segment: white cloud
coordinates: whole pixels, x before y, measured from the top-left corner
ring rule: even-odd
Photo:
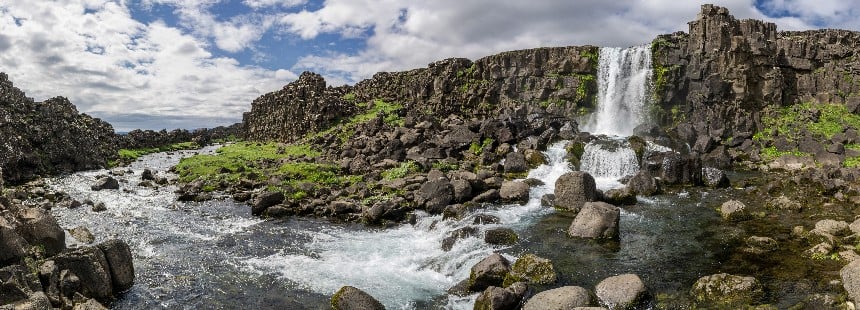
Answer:
[[[242,3],[249,7],[256,9],[266,8],[278,6],[285,7],[293,7],[301,5],[307,3],[307,0],[243,0]]]
[[[144,115],[149,115],[149,121],[138,125],[158,128],[156,124],[171,124],[175,127],[210,127],[238,121],[253,99],[263,93],[279,87],[289,80],[295,79],[297,75],[285,70],[276,71],[240,65],[235,59],[213,56],[208,50],[209,46],[207,42],[161,22],[143,24],[133,20],[127,7],[112,1],[88,1],[84,3],[69,0],[62,3],[27,1],[3,6],[0,12],[1,41],[11,42],[0,55],[0,68],[9,74],[15,85],[37,100],[41,100],[60,95],[67,96],[83,111],[113,122],[118,131],[137,127],[124,121]],[[182,119],[184,123],[171,122],[167,119]]]

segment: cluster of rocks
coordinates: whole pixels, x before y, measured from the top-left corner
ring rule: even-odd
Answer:
[[[63,97],[55,97],[42,102],[35,102],[12,84],[5,73],[0,73],[0,138],[0,167],[3,171],[3,179],[10,183],[19,184],[41,175],[61,173],[104,167],[109,159],[117,155],[117,146],[112,143],[114,133],[111,125],[101,120],[78,112],[73,104]]]
[[[169,131],[163,129],[159,131],[136,129],[124,134],[117,134],[115,138],[115,144],[121,149],[133,149],[156,148],[187,142],[194,142],[200,146],[204,146],[216,140],[221,140],[241,137],[245,134],[241,123],[237,123],[229,126],[220,126],[212,128],[201,128],[189,131],[185,129],[177,129]]]
[[[7,195],[0,198],[0,305],[0,309],[107,309],[101,304],[109,302],[117,295],[131,288],[135,278],[131,251],[125,242],[115,239],[107,240],[95,245],[67,247],[65,232],[49,212],[50,207],[62,205],[69,207],[81,206],[79,202],[71,201],[66,194],[46,192],[42,186],[31,184],[26,187],[6,191]],[[68,232],[83,244],[92,244],[96,238],[84,227],[75,227]],[[24,205],[21,198],[27,198],[31,205]]]

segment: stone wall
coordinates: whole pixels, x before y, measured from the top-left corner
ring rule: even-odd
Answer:
[[[78,113],[74,105],[63,97],[57,97],[41,102],[35,102],[14,86],[6,74],[0,72],[0,168],[3,172],[3,178],[12,183],[19,183],[33,178],[38,175],[68,172],[102,167],[106,165],[107,159],[115,155],[117,151],[116,146],[112,143],[114,135],[112,126],[102,120]]]
[[[778,32],[775,24],[756,20],[736,20],[725,8],[704,4],[697,20],[689,22],[689,33],[681,32],[660,36],[652,42],[655,71],[655,99],[659,107],[653,112],[662,125],[670,128],[671,133],[691,146],[692,150],[704,154],[725,153],[725,147],[737,147],[749,142],[754,133],[761,129],[761,113],[765,106],[784,106],[802,102],[838,103],[846,105],[851,112],[857,112],[860,105],[860,42],[860,32],[840,30],[817,30],[797,32]]]
[[[432,63],[425,68],[399,72],[381,72],[353,86],[327,87],[320,75],[304,72],[298,80],[287,85],[281,90],[264,95],[254,101],[250,112],[243,116],[249,139],[262,140],[295,141],[308,133],[325,129],[338,119],[352,115],[362,109],[356,104],[377,99],[402,104],[407,115],[415,117],[430,116],[442,117],[452,114],[487,117],[497,116],[503,111],[524,110],[529,113],[538,110],[572,118],[593,107],[596,93],[597,46],[542,48],[507,52],[482,58],[473,62],[467,59],[453,58]]]

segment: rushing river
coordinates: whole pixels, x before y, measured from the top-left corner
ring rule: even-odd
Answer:
[[[133,252],[137,279],[133,288],[111,306],[116,309],[147,308],[274,308],[307,309],[328,308],[328,297],[343,285],[356,286],[370,293],[391,309],[435,308],[470,309],[476,295],[462,298],[447,295],[446,290],[467,277],[471,266],[494,251],[500,251],[513,260],[526,251],[553,259],[560,276],[560,284],[578,285],[590,288],[607,276],[630,272],[639,274],[651,288],[674,291],[686,289],[696,278],[714,270],[724,245],[708,228],[719,219],[712,207],[703,205],[703,199],[686,194],[645,199],[622,212],[620,241],[601,243],[571,239],[565,235],[572,217],[540,206],[540,197],[553,191],[555,180],[570,169],[564,159],[564,142],[553,144],[546,153],[549,163],[531,171],[529,177],[540,179],[545,185],[533,187],[527,205],[495,205],[476,211],[457,221],[442,221],[441,216],[419,214],[417,222],[386,229],[370,228],[357,224],[334,224],[323,219],[293,218],[282,220],[265,220],[251,216],[249,207],[225,197],[201,203],[176,202],[173,185],[156,189],[138,186],[142,170],[147,167],[156,169],[162,175],[182,157],[196,153],[191,151],[148,155],[127,167],[131,172],[119,177],[121,190],[90,191],[89,187],[104,171],[82,172],[51,181],[52,186],[79,200],[89,199],[107,204],[107,211],[96,213],[85,207],[73,209],[54,209],[54,214],[65,229],[81,225],[89,228],[99,239],[120,238],[129,242]],[[448,253],[440,249],[441,241],[453,230],[471,225],[477,213],[494,215],[501,219],[500,224],[480,225],[481,230],[498,227],[510,227],[520,234],[520,242],[511,248],[487,245],[480,236],[459,240]]]

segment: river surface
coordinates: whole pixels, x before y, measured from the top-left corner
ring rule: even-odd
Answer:
[[[251,216],[249,207],[226,197],[200,203],[176,202],[175,185],[155,189],[138,186],[142,170],[147,167],[157,169],[159,175],[170,176],[166,171],[182,157],[197,153],[190,151],[147,155],[127,167],[130,173],[119,177],[121,190],[90,191],[89,187],[106,170],[83,172],[49,181],[54,188],[69,193],[74,199],[106,203],[107,211],[96,213],[87,207],[53,210],[61,226],[67,229],[81,225],[89,228],[99,241],[111,238],[125,239],[132,248],[137,278],[134,287],[110,306],[115,309],[162,308],[206,309],[259,308],[327,309],[329,296],[343,285],[357,286],[376,297],[390,309],[471,309],[475,296],[463,297],[448,296],[446,290],[467,277],[471,266],[493,252],[501,252],[512,260],[526,252],[552,259],[559,274],[559,283],[553,286],[577,285],[592,289],[602,278],[623,273],[638,273],[653,292],[684,293],[698,277],[716,272],[728,249],[714,208],[722,198],[719,191],[672,194],[639,200],[637,205],[623,208],[618,242],[599,242],[571,239],[565,235],[572,219],[571,215],[540,206],[540,197],[553,191],[555,179],[570,169],[565,160],[564,141],[550,146],[546,153],[550,163],[530,172],[529,177],[540,179],[547,184],[531,188],[531,197],[526,205],[493,205],[469,214],[460,221],[442,220],[441,216],[419,215],[415,225],[406,224],[386,229],[365,227],[358,224],[336,224],[323,219],[293,218],[282,220],[266,220]],[[479,236],[458,241],[449,252],[442,251],[440,244],[450,231],[470,225],[478,212],[501,218],[500,224],[480,225],[480,231],[496,227],[510,227],[520,234],[520,241],[514,246],[501,247],[488,245]],[[199,152],[213,152],[215,148],[209,147]],[[77,242],[68,237],[70,245]]]

